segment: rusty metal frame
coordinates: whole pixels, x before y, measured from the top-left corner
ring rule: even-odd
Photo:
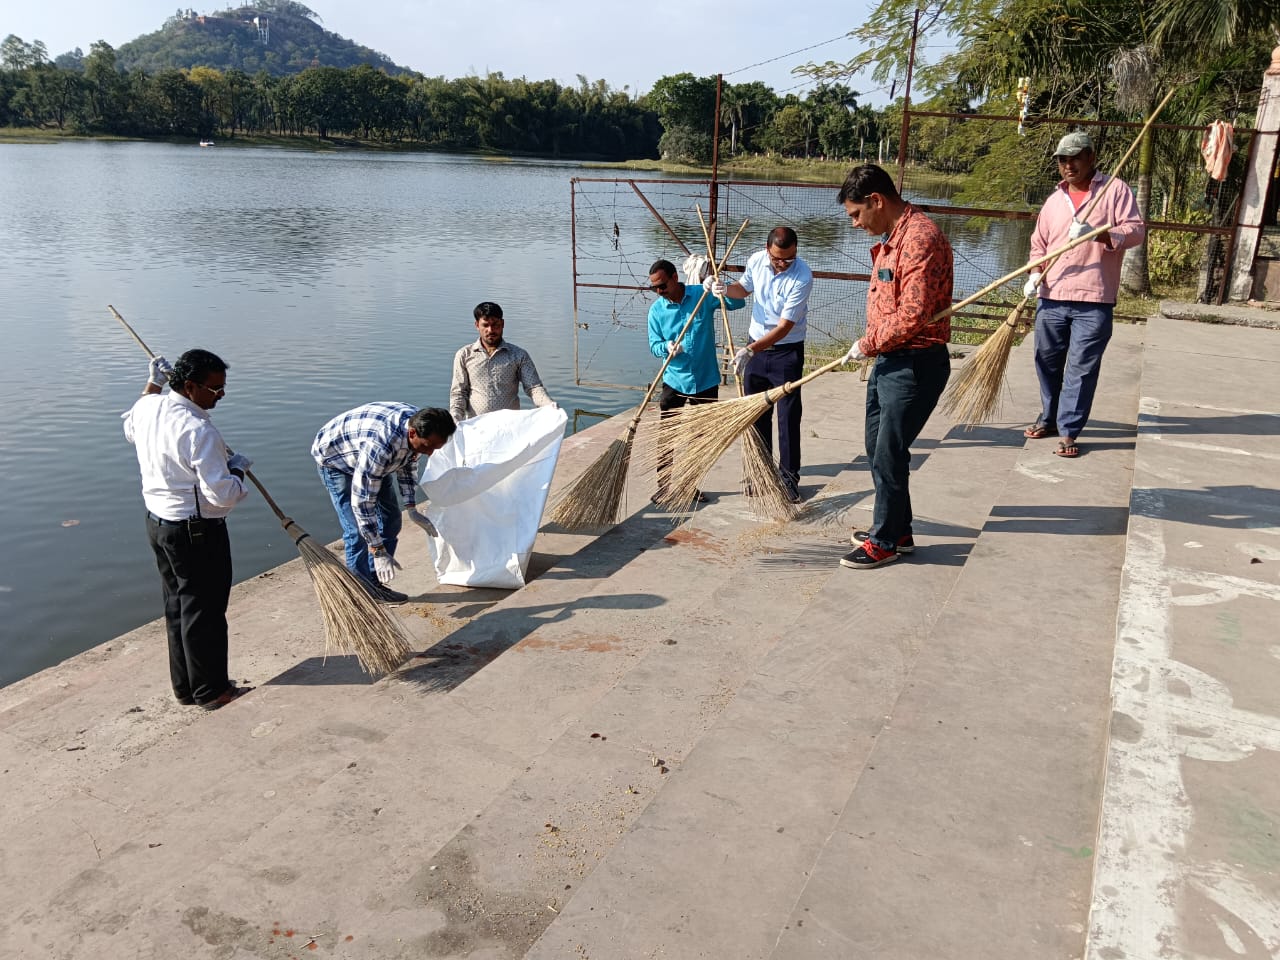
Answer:
[[[626,184],[632,189],[656,221],[686,255],[692,251],[645,195],[639,184],[652,183],[664,185],[678,185],[709,186],[709,207],[714,209],[718,191],[715,181],[680,179],[650,178],[575,177],[570,179],[571,205],[571,268],[573,284],[574,354],[574,385],[640,391],[646,390],[648,385],[623,384],[603,381],[585,380],[580,377],[579,331],[587,326],[579,320],[579,288],[606,289],[630,291],[647,291],[649,287],[626,284],[608,284],[579,281],[577,250],[577,221],[576,196],[578,183],[599,183]]]

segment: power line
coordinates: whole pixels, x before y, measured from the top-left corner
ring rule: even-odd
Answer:
[[[838,41],[849,37],[849,33],[845,32],[835,37],[773,58],[736,69],[722,74],[727,77],[761,66],[773,63]]]

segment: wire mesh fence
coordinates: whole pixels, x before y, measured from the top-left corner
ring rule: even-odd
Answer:
[[[657,369],[647,343],[647,311],[656,295],[648,290],[649,267],[660,258],[679,266],[689,253],[706,253],[698,208],[712,225],[714,249],[718,260],[744,220],[749,224],[725,265],[728,280],[741,273],[749,256],[764,247],[771,228],[790,225],[799,235],[799,253],[816,277],[809,304],[806,358],[810,365],[838,354],[865,331],[865,304],[874,238],[851,226],[836,198],[839,185],[771,181],[578,178],[571,181],[576,375],[581,384],[640,387]],[[1018,118],[910,112],[902,194],[934,218],[950,239],[955,257],[954,299],[961,300],[1026,263],[1037,210],[1059,182],[1053,151],[1058,138],[1069,129],[1085,129],[1095,141],[1101,170],[1119,161],[1141,125],[1128,123],[1043,122],[1016,139],[1003,135]],[[1164,124],[1150,131],[1150,153],[1136,153],[1119,176],[1148,197],[1147,271],[1154,281],[1196,286],[1199,300],[1222,302],[1252,131],[1236,131],[1237,150],[1223,182],[1208,180],[1200,163],[1199,128]],[[953,341],[978,342],[998,325],[1021,298],[1022,278],[1005,284],[952,318]],[[965,138],[989,141],[993,147],[965,178],[947,176],[911,160],[926,155],[927,140],[956,135],[959,127]],[[729,313],[734,344],[745,343],[751,308]]]

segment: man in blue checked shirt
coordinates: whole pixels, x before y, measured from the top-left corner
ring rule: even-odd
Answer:
[[[436,408],[421,408],[397,402],[374,402],[348,411],[328,421],[315,438],[311,451],[337,513],[343,532],[346,566],[362,580],[373,597],[386,602],[405,602],[407,595],[387,587],[401,566],[394,558],[401,528],[401,500],[410,519],[433,537],[437,534],[431,522],[416,509],[417,457],[426,456],[441,448],[457,428],[449,411]],[[394,475],[396,483],[385,482]]]
[[[679,281],[673,263],[664,259],[654,262],[649,271],[649,289],[658,295],[648,312],[648,336],[651,353],[662,361],[671,358],[664,373],[659,406],[662,417],[685,405],[711,402],[717,399],[721,376],[716,354],[715,317],[720,301],[704,291],[695,278],[687,285]],[[672,467],[672,450],[660,451],[658,467],[658,492],[651,498],[655,503],[664,498]],[[745,307],[745,300],[729,298],[725,303],[731,311]],[[675,342],[692,314],[693,319],[680,342]],[[705,503],[705,497],[700,491],[695,499]]]

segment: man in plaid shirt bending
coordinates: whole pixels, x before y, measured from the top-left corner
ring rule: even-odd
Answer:
[[[387,587],[401,565],[394,559],[401,525],[401,500],[409,519],[433,536],[437,534],[431,522],[416,509],[417,462],[420,455],[427,456],[441,448],[455,431],[456,424],[448,411],[436,408],[421,408],[397,402],[374,402],[348,411],[328,421],[315,438],[311,451],[337,513],[343,532],[346,566],[360,578],[374,598],[388,602],[405,602],[407,595]],[[385,482],[394,475],[396,484]]]

